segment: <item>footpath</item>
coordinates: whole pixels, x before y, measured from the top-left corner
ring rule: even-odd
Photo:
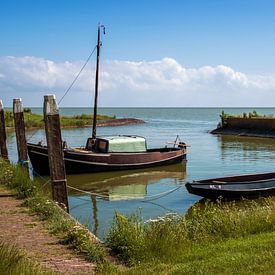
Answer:
[[[94,263],[91,263],[73,253],[73,251],[58,242],[60,241],[56,237],[51,235],[46,230],[41,220],[36,215],[30,214],[27,208],[21,206],[23,200],[17,200],[12,192],[1,187],[0,188],[0,242],[10,245],[14,245],[21,251],[33,262],[35,262],[41,266],[42,270],[55,272],[58,274],[84,274],[86,273],[93,274],[96,266]]]

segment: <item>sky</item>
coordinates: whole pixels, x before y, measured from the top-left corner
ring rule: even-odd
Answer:
[[[96,43],[98,21],[106,26],[106,35],[102,37],[102,45],[100,69],[100,88],[99,105],[113,107],[234,107],[242,106],[265,107],[275,107],[275,1],[271,0],[120,0],[113,1],[73,0],[36,0],[6,1],[0,0],[0,97],[6,106],[11,106],[12,98],[21,97],[25,106],[43,106],[43,95],[55,93],[59,100],[75,78]],[[75,106],[90,106],[93,101],[95,60],[94,54],[91,61],[86,67],[78,80],[62,102],[62,107]]]

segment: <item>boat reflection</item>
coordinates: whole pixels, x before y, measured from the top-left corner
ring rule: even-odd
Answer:
[[[133,200],[140,202],[137,200],[144,200],[148,195],[148,185],[170,185],[172,180],[172,185],[183,185],[186,177],[186,163],[152,168],[143,170],[125,171],[102,173],[89,174],[69,175],[67,177],[67,181],[69,189],[70,205],[70,213],[86,211],[85,209],[90,209],[89,229],[97,236],[100,231],[99,227],[104,228],[104,223],[109,222],[106,218],[107,216],[113,217],[113,210],[120,206],[120,201]],[[134,204],[127,207],[132,210],[136,209],[137,204],[133,203]],[[149,194],[153,196],[157,194]],[[86,207],[88,203],[90,206]]]
[[[156,183],[164,179],[168,179],[176,184],[181,180],[184,180],[186,176],[186,167],[185,162],[181,164],[176,164],[167,166],[151,168],[149,169],[102,173],[89,174],[69,175],[67,177],[68,186],[75,188],[70,190],[70,195],[76,196],[84,194],[80,190],[87,191],[106,200],[113,201],[122,200],[141,199],[146,197],[147,193],[147,185]]]

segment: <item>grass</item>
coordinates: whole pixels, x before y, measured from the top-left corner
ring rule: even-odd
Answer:
[[[245,201],[240,204],[234,202],[224,203],[220,201],[215,203],[207,201],[205,205],[197,204],[186,216],[170,215],[144,223],[139,213],[128,217],[116,213],[114,223],[106,239],[107,243],[131,268],[123,272],[131,274],[138,274],[145,270],[149,273],[202,273],[234,273],[275,272],[274,264],[275,248],[275,199],[268,198],[257,201]]]
[[[25,275],[53,274],[53,273],[42,271],[40,267],[29,260],[24,254],[19,251],[16,247],[8,245],[2,242],[0,242],[0,268],[1,274]]]
[[[83,127],[87,125],[91,125],[93,121],[93,115],[81,114],[82,115],[68,116],[62,116],[60,117],[61,121],[61,127]],[[31,113],[31,109],[27,108],[25,109],[24,110],[24,115],[25,127],[28,128],[40,128],[44,127],[44,122],[43,115]],[[14,123],[13,112],[9,111],[5,111],[5,121],[6,127],[14,127]],[[98,115],[97,117],[97,121],[104,121],[108,120],[116,118],[114,117],[104,115]]]
[[[24,199],[23,205],[29,207],[30,211],[38,215],[45,223],[48,230],[59,238],[60,242],[70,247],[78,254],[82,256],[89,261],[98,263],[98,265],[108,265],[106,258],[107,254],[106,249],[99,243],[91,239],[88,229],[78,224],[72,219],[53,201],[47,195],[41,187],[41,183],[37,181],[31,181],[28,177],[26,172],[18,165],[12,165],[0,158],[0,184],[10,189],[16,190],[18,198]]]
[[[254,201],[245,200],[241,202],[223,202],[219,200],[215,202],[196,203],[185,215],[170,214],[160,218],[144,222],[140,212],[127,217],[115,212],[114,222],[106,238],[106,243],[127,267],[111,264],[108,260],[106,248],[90,239],[88,229],[84,228],[68,217],[49,197],[41,192],[41,183],[30,181],[21,167],[11,165],[0,159],[0,184],[17,191],[18,197],[24,199],[26,205],[43,220],[51,233],[58,236],[62,243],[71,247],[78,254],[83,255],[86,259],[97,263],[99,273],[114,274],[210,274],[214,273],[225,274],[253,274],[258,273],[275,274],[275,198],[267,198]]]
[[[177,256],[177,261],[171,260],[171,256],[168,261],[156,261],[143,262],[119,273],[134,274],[274,274],[275,258],[275,245],[274,241],[275,237],[275,232],[271,232],[269,233],[264,233],[248,236],[246,238],[230,239],[223,241],[219,241],[215,243],[195,244],[192,246],[185,249],[185,253],[178,257]]]

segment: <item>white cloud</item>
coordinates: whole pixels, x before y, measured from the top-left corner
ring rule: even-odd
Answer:
[[[171,58],[163,58],[162,60],[137,62],[113,60],[105,61],[100,66],[100,106],[107,106],[235,106],[273,106],[275,101],[275,75],[249,75],[235,71],[231,68],[223,65],[215,66],[204,66],[200,68],[186,68]],[[71,83],[84,63],[79,61],[58,63],[53,61],[29,56],[21,57],[0,57],[0,98],[6,101],[11,101],[13,97],[23,97],[25,105],[39,106],[43,100],[43,94],[54,93],[60,98]],[[73,88],[64,101],[64,106],[88,106],[92,100],[91,96],[94,85],[94,66],[88,65]]]

